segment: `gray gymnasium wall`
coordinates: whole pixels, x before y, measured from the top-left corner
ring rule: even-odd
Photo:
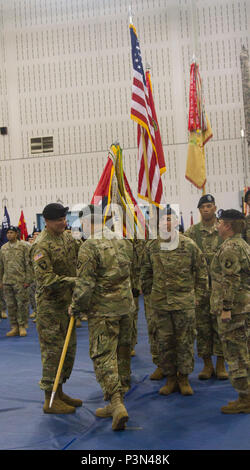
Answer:
[[[0,127],[7,127],[8,135],[0,135],[0,209],[6,203],[13,223],[17,223],[22,208],[30,231],[36,214],[49,202],[59,200],[71,207],[80,202],[89,202],[105,165],[109,146],[117,139],[123,149],[125,170],[134,194],[137,188],[137,166],[136,125],[130,118],[132,74],[128,11],[131,3],[134,23],[138,33],[144,64],[150,63],[154,96],[164,147],[167,170],[163,177],[165,199],[169,202],[179,203],[186,227],[190,224],[190,211],[193,210],[195,222],[199,218],[196,208],[201,192],[185,180],[185,171],[188,135],[189,77],[190,64],[195,51],[204,87],[206,109],[212,125],[213,138],[206,146],[207,180],[206,191],[214,194],[218,207],[240,207],[240,191],[247,184],[247,139],[241,137],[241,129],[245,129],[240,60],[242,44],[249,50],[249,32],[250,2],[246,0],[26,0],[0,0]],[[53,136],[54,152],[31,154],[31,138]]]

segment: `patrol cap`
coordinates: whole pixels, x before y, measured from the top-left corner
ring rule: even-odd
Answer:
[[[16,226],[10,225],[12,226],[9,226],[6,232],[7,233],[9,231],[13,231],[17,233],[18,233],[18,228]]]
[[[65,217],[67,212],[68,212],[69,207],[65,207],[61,204],[57,203],[49,203],[43,210],[42,216],[43,215],[45,219],[50,220],[54,220],[58,219],[62,217]]]
[[[198,206],[196,207],[200,208],[201,205],[205,203],[215,203],[215,198],[210,194],[205,194],[207,195],[203,195],[200,199],[198,203]]]
[[[218,212],[218,218],[224,220],[244,220],[245,218],[244,214],[239,211],[234,209],[224,210],[220,209]]]
[[[246,192],[245,196],[244,201],[245,199],[245,203],[247,203],[247,200],[250,195],[250,189]]]
[[[91,204],[90,204],[86,206],[79,212],[79,217],[84,218],[88,216],[93,215],[96,217],[101,218],[103,217],[102,206],[95,205]]]

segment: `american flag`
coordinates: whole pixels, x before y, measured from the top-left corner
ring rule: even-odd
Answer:
[[[138,180],[138,196],[158,206],[161,200],[163,191],[160,170],[157,155],[155,136],[154,122],[152,118],[152,110],[150,105],[149,96],[144,73],[139,43],[135,27],[130,23],[130,30],[132,51],[133,73],[132,98],[131,111],[131,119],[137,122],[138,126],[138,134],[137,138],[138,148],[138,161],[139,165]],[[148,194],[147,181],[147,177],[144,160],[142,133],[144,135],[145,141],[148,168],[150,191],[151,194]]]

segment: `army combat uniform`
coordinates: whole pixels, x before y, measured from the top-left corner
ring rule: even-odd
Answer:
[[[86,312],[88,319],[90,357],[93,362],[96,378],[102,389],[104,396],[104,400],[110,400],[112,406],[108,405],[103,409],[108,411],[102,415],[102,408],[96,411],[97,416],[102,417],[113,416],[112,429],[117,430],[114,413],[116,399],[118,408],[122,406],[120,402],[125,393],[130,387],[130,372],[131,332],[132,323],[131,316],[135,308],[131,285],[131,265],[133,261],[133,244],[127,239],[109,239],[110,230],[103,228],[104,238],[101,233],[98,239],[87,239],[79,249],[76,286],[74,290],[72,305],[72,311],[75,316],[81,312]],[[125,421],[129,418],[125,409],[122,417]],[[120,429],[124,429],[122,422]]]
[[[224,371],[224,363],[222,347],[218,332],[217,318],[211,314],[210,309],[211,280],[210,271],[210,267],[214,256],[222,242],[222,240],[219,236],[218,231],[218,223],[217,219],[212,226],[208,226],[201,221],[200,223],[193,225],[185,232],[185,236],[187,236],[194,240],[203,253],[206,259],[208,269],[209,281],[209,288],[206,293],[204,293],[202,304],[196,307],[197,348],[198,356],[203,358],[205,365],[204,370],[199,374],[199,378],[208,378],[210,374],[214,375],[213,366],[210,357],[214,355],[220,358],[217,365],[216,376],[223,378],[228,378]],[[222,361],[223,365],[220,366],[220,361]]]
[[[26,332],[25,327],[27,322],[28,302],[28,287],[24,287],[25,284],[30,284],[32,277],[29,260],[29,247],[22,241],[17,240],[16,242],[12,243],[8,242],[1,247],[0,254],[0,279],[3,284],[3,292],[8,311],[8,314],[12,330],[6,335],[11,336],[17,336],[15,335],[25,336]]]
[[[193,241],[179,233],[179,242],[176,246],[161,239],[150,240],[146,244],[145,254],[141,269],[141,284],[144,295],[150,294],[151,304],[156,320],[160,366],[164,373],[169,378],[166,385],[159,392],[166,395],[177,390],[179,386],[183,394],[193,394],[186,377],[193,371],[194,363],[194,342],[195,320],[195,301],[201,302],[207,287],[207,271],[205,259],[201,251]]]
[[[250,244],[250,214],[245,218],[246,226],[246,227],[244,235],[245,240],[248,244],[249,246]]]
[[[250,412],[250,285],[249,281],[250,277],[250,247],[241,237],[241,235],[236,234],[225,240],[214,257],[211,267],[212,286],[211,301],[211,312],[218,317],[219,332],[222,343],[225,360],[227,361],[229,369],[229,377],[232,385],[239,394],[240,397],[248,397],[248,412]],[[221,319],[222,310],[231,310],[231,320],[224,323]],[[224,407],[224,412],[230,412],[230,403],[228,407]],[[237,413],[237,402],[236,406]]]
[[[33,264],[35,276],[36,290],[37,318],[37,329],[40,343],[42,364],[43,368],[40,384],[41,389],[47,391],[52,391],[53,386],[67,332],[69,322],[68,307],[71,302],[73,289],[75,284],[77,258],[79,245],[65,232],[57,236],[53,235],[45,228],[37,240],[32,246]],[[76,350],[76,338],[75,329],[73,329],[63,367],[61,378],[61,382],[65,382],[70,376],[74,362]]]

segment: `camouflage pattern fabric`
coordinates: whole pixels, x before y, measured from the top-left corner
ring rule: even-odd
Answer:
[[[11,285],[5,284],[3,287],[4,296],[6,301],[8,311],[8,315],[11,327],[19,326],[24,328],[27,322],[28,295],[27,297],[28,288],[24,288],[23,285],[17,284],[16,285],[12,284]]]
[[[131,283],[131,268],[133,261],[133,246],[130,241],[123,239],[109,239],[109,230],[104,227],[104,233],[107,238],[94,239],[87,239],[79,250],[77,269],[77,279],[72,302],[72,311],[75,315],[85,311],[88,317],[90,354],[93,361],[97,380],[102,388],[105,400],[109,400],[116,391],[123,393],[128,390],[130,381],[131,321],[131,315],[135,308]]]
[[[196,324],[197,336],[196,334],[197,352],[199,357],[211,357],[212,355],[219,356],[223,356],[222,344],[219,336],[217,318],[216,316],[211,314],[210,307],[210,297],[208,294],[206,302],[201,305],[196,306],[195,312],[196,320]]]
[[[244,235],[245,240],[250,246],[250,215],[248,215],[245,220],[246,224],[245,234]]]
[[[104,396],[104,400],[109,400],[114,393],[119,392],[124,395],[130,388],[130,377],[131,373],[130,366],[131,338],[131,316],[125,315],[117,317],[113,316],[109,318],[97,315],[88,317],[89,342],[90,358],[92,359],[97,381],[101,386]]]
[[[217,320],[211,315],[210,308],[211,280],[210,271],[210,267],[214,256],[222,242],[222,240],[219,236],[218,231],[218,222],[217,219],[212,226],[208,226],[201,222],[192,226],[183,234],[195,241],[205,256],[207,262],[209,278],[209,289],[206,296],[204,296],[204,301],[201,305],[196,307],[196,317],[197,339],[197,348],[198,356],[203,358],[212,355],[221,356],[223,355],[221,342],[218,333],[218,329]]]
[[[219,331],[223,347],[224,358],[228,365],[229,379],[234,389],[241,394],[247,394],[250,390],[250,313],[233,315],[229,323],[222,322],[220,316],[218,318],[218,323]]]
[[[110,232],[106,227],[104,233],[107,238],[101,238],[101,233],[99,239],[88,239],[81,246],[79,250],[77,266],[77,280],[74,292],[72,305],[74,311],[87,312],[88,316],[93,315],[97,312],[102,315],[113,316],[128,314],[135,308],[132,292],[131,279],[131,275],[133,259],[133,245],[129,240],[123,239],[108,239],[109,233],[105,234],[106,231]]]
[[[43,370],[40,385],[40,389],[51,391],[55,378],[68,327],[69,321],[68,308],[71,302],[73,289],[76,278],[76,268],[79,245],[65,232],[58,236],[54,236],[48,232],[46,227],[32,246],[33,265],[35,277],[36,289],[37,317],[37,329],[39,337]],[[76,336],[75,327],[73,329],[65,359],[61,377],[61,382],[65,382],[70,376],[74,362],[76,350]]]
[[[233,387],[240,393],[249,393],[250,381],[250,361],[249,357],[250,351],[250,286],[249,282],[250,276],[250,247],[239,235],[235,235],[224,241],[214,258],[211,267],[212,284],[211,305],[211,309],[214,314],[218,315],[218,322],[219,332],[222,343],[225,360],[227,361],[229,369],[229,377]],[[220,316],[223,308],[231,310],[231,320],[226,323],[222,321]]]
[[[36,312],[37,307],[36,306],[35,294],[36,292],[36,285],[33,281],[33,283],[31,283],[29,290],[29,297],[30,305],[32,309],[32,311]]]
[[[147,323],[148,335],[150,347],[150,350],[152,358],[153,363],[158,367],[160,362],[159,357],[158,341],[157,334],[157,324],[154,310],[151,306],[151,304],[150,295],[144,295],[144,305],[145,315]]]
[[[131,284],[135,307],[131,314],[132,327],[131,334],[131,350],[135,350],[134,349],[137,343],[138,333],[137,323],[138,323],[139,302],[140,288],[140,264],[141,262],[140,257],[139,240],[135,239],[129,242],[133,244],[133,261],[131,267]]]
[[[8,314],[11,326],[25,326],[28,320],[29,300],[29,292],[28,287],[24,287],[24,284],[30,284],[32,279],[32,274],[29,259],[29,246],[22,241],[19,240],[14,243],[7,242],[7,243],[3,245],[0,251],[0,279],[3,284],[3,292],[8,311]]]
[[[159,362],[158,366],[160,366],[165,376],[172,376],[177,374],[178,372],[184,375],[188,375],[193,371],[194,365],[194,359],[195,309],[189,309],[180,311],[176,310],[172,311],[164,311],[156,310],[156,316]]]
[[[203,253],[206,259],[207,265],[210,273],[210,266],[214,256],[222,242],[222,240],[219,236],[218,231],[218,223],[217,219],[212,226],[207,226],[201,222],[197,224],[191,226],[186,230],[184,235],[192,239],[196,243]]]
[[[5,299],[4,298],[3,288],[0,288],[0,312],[5,311],[6,311],[7,308]]]
[[[250,285],[249,281],[250,271],[250,246],[238,234],[225,240],[216,254],[211,265],[212,291],[210,302],[211,302],[211,312],[217,315],[221,314],[223,308],[231,310],[234,315],[249,312],[250,310]]]
[[[22,241],[17,241],[13,243],[8,242],[1,247],[0,254],[0,279],[3,284],[14,285],[27,283],[28,285],[32,280],[32,274],[30,266],[29,257],[29,246]]]
[[[177,310],[185,310],[195,308],[195,301],[202,303],[207,292],[208,286],[207,266],[204,256],[199,248],[191,239],[179,234],[179,244],[177,248],[172,250],[166,249],[166,241],[159,238],[154,240],[150,240],[146,243],[145,254],[141,268],[141,281],[142,289],[144,294],[151,294],[151,304],[154,309],[160,309],[168,311]]]
[[[141,270],[141,283],[144,295],[150,295],[150,307],[154,314],[154,324],[156,340],[152,345],[157,344],[156,351],[156,365],[161,367],[165,375],[173,375],[178,371],[184,374],[189,374],[193,369],[194,360],[195,306],[196,301],[201,303],[206,292],[208,282],[206,261],[201,251],[193,241],[179,233],[179,244],[174,250],[166,250],[166,242],[159,238],[146,243],[145,254]]]

